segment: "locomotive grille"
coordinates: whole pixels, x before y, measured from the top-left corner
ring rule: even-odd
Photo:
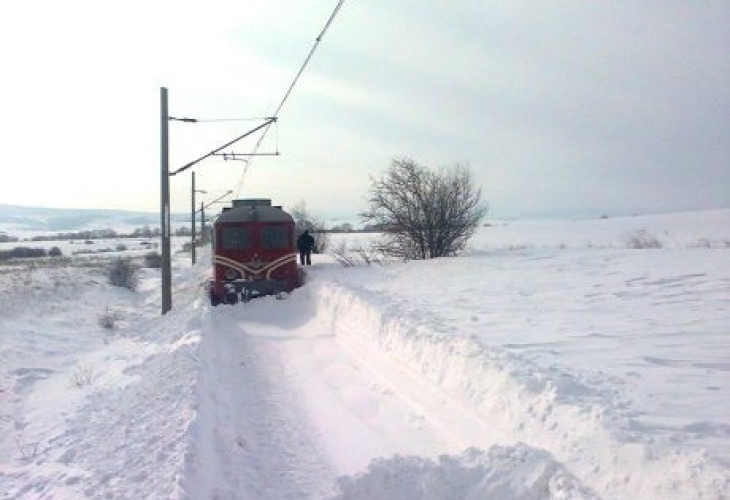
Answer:
[[[213,256],[213,264],[220,265],[239,273],[241,277],[250,277],[254,279],[271,279],[274,271],[287,264],[292,263],[296,263],[296,254],[292,253],[283,256],[271,262],[260,262],[260,266],[253,266],[248,263],[242,263],[226,257],[218,255]],[[225,276],[228,277],[228,271]]]

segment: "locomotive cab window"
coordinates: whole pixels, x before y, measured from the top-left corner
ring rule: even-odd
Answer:
[[[264,249],[284,249],[288,247],[289,243],[288,232],[288,227],[281,225],[273,225],[271,226],[264,226],[261,230],[261,244]]]
[[[221,247],[224,250],[242,250],[250,248],[251,244],[250,229],[245,227],[226,227],[222,228]]]

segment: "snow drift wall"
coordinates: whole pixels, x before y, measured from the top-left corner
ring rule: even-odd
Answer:
[[[439,391],[454,419],[476,422],[481,432],[464,439],[487,449],[494,444],[523,443],[546,452],[603,498],[650,499],[727,499],[728,483],[727,475],[719,465],[708,462],[701,453],[688,453],[672,447],[670,443],[650,443],[631,429],[630,410],[625,407],[620,393],[610,386],[575,374],[547,371],[534,365],[527,360],[493,347],[476,338],[441,334],[424,319],[410,316],[396,306],[384,305],[383,298],[359,289],[356,293],[332,282],[316,280],[312,283],[319,318],[328,322],[339,341],[357,355],[391,367],[387,375],[395,378],[410,377]]]

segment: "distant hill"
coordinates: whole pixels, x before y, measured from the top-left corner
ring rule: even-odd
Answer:
[[[46,232],[50,233],[98,229],[108,229],[123,230],[146,226],[159,227],[160,219],[157,213],[101,209],[64,209],[0,204],[0,232],[10,233],[14,231],[27,232]],[[173,214],[171,220],[174,225],[189,223],[189,215]]]

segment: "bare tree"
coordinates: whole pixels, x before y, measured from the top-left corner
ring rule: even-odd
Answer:
[[[430,170],[409,159],[398,159],[393,161],[388,171],[379,179],[371,178],[368,210],[360,215],[364,221],[382,227],[386,235],[382,250],[390,255],[413,259],[424,259],[452,255],[463,249],[487,212],[487,206],[481,203],[481,189],[475,188],[468,168],[458,165],[450,169]]]
[[[326,232],[326,225],[324,221],[311,216],[306,207],[306,203],[302,200],[290,209],[289,212],[294,219],[297,237],[306,230],[310,232],[314,238],[315,242],[314,253],[324,253],[327,249],[330,241]]]

